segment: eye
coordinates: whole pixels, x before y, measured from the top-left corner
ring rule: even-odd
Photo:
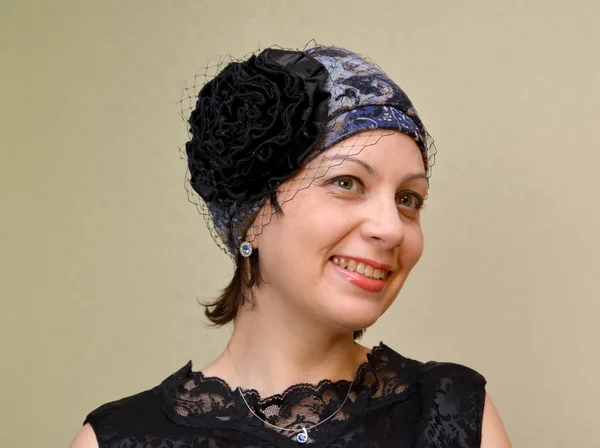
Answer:
[[[355,190],[356,188],[363,189],[363,184],[360,179],[353,176],[340,176],[335,178],[331,179],[330,183],[341,189],[349,192]]]
[[[423,208],[424,203],[424,199],[419,194],[412,192],[403,192],[398,195],[398,205],[407,208],[415,210],[419,210]]]
[[[336,185],[343,189],[347,190],[351,190],[354,185],[354,180],[350,178],[343,178],[335,180]]]

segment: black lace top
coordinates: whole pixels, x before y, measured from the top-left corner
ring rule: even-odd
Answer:
[[[360,367],[349,394],[350,383],[346,381],[333,382],[325,380],[316,385],[301,384],[290,387],[283,394],[262,398],[253,390],[245,390],[244,395],[248,403],[261,418],[276,426],[298,430],[284,431],[268,426],[252,415],[237,390],[231,390],[225,382],[193,371],[191,362],[150,390],[103,405],[89,414],[84,422],[92,425],[101,448],[212,448],[233,447],[237,448],[296,447],[307,445],[315,447],[340,447],[467,448],[480,447],[486,380],[475,371],[459,364],[432,362],[422,363],[402,356],[381,343]],[[336,411],[348,395],[348,399],[340,411],[331,419],[307,432],[308,438],[303,445],[298,439],[299,430],[312,426]]]

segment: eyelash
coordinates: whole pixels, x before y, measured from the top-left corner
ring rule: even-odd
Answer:
[[[419,194],[413,191],[403,191],[399,193],[399,197],[408,196],[412,196],[415,200],[417,204],[416,208],[405,207],[407,208],[416,211],[424,209],[424,198]],[[361,179],[355,176],[347,175],[334,177],[327,182],[333,185],[342,180],[351,180],[358,183],[361,189],[364,191],[365,187]],[[337,186],[341,189],[346,192],[350,192],[350,191]],[[398,206],[402,206],[400,203]]]

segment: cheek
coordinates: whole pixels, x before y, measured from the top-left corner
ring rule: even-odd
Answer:
[[[424,239],[422,230],[420,226],[410,227],[410,229],[407,233],[406,238],[402,247],[399,253],[399,262],[402,270],[400,274],[394,282],[389,295],[388,301],[385,304],[384,313],[397,298],[407,279],[410,273],[419,260],[423,252],[424,246]]]
[[[305,191],[300,191],[295,199],[290,202],[288,207],[283,206],[284,214],[281,225],[285,228],[285,239],[292,240],[306,252],[310,251],[312,255],[321,251],[327,251],[341,239],[351,228],[352,224],[339,207],[320,192],[309,189]]]
[[[402,250],[401,251],[401,264],[408,269],[412,269],[420,259],[423,253],[424,247],[424,236],[420,224],[417,224],[409,230]]]
[[[265,273],[270,272],[274,277],[285,271],[288,271],[293,268],[298,276],[311,275],[309,271],[314,267],[317,268],[318,264],[313,261],[327,244],[331,230],[331,226],[321,207],[300,191],[293,200],[282,204],[283,215],[272,215],[269,223],[262,228],[262,232],[257,237],[258,252],[264,255],[262,259],[264,263]]]

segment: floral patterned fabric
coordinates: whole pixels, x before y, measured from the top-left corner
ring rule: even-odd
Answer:
[[[404,91],[393,81],[374,63],[344,48],[317,46],[306,51],[307,54],[313,57],[325,67],[330,75],[324,87],[331,95],[329,102],[329,120],[324,141],[320,145],[318,152],[328,148],[340,141],[363,130],[370,129],[386,129],[397,130],[407,134],[414,138],[425,156],[428,150],[427,143],[428,134],[412,103]],[[382,110],[393,115],[394,119],[381,120]],[[364,120],[369,117],[373,117],[373,121]]]
[[[381,343],[359,369],[345,405],[332,419],[309,431],[306,446],[331,447],[475,448],[480,446],[486,381],[478,372],[459,364],[435,362],[422,363],[402,356]],[[193,370],[190,362],[154,388],[101,406],[88,415],[84,422],[92,425],[101,448],[139,448],[298,447],[297,432],[287,432],[274,429],[252,416],[238,393],[218,378],[208,378]],[[246,399],[255,412],[271,424],[288,428],[308,427],[332,414],[346,397],[350,384],[346,381],[333,382],[325,380],[316,385],[300,384],[291,387],[281,394],[263,398],[254,390],[244,390]]]

